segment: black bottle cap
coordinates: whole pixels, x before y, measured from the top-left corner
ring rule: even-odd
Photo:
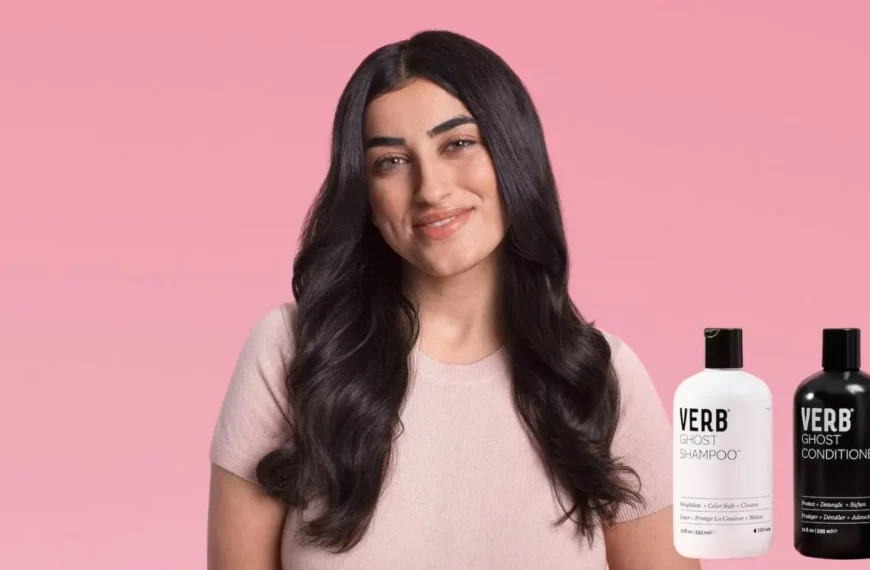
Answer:
[[[843,328],[839,329],[823,329],[823,349],[822,364],[824,369],[837,371],[856,370],[860,369],[860,330],[855,328]]]
[[[743,368],[742,329],[737,328],[706,328],[704,332],[705,336],[705,367],[709,369],[730,369]]]

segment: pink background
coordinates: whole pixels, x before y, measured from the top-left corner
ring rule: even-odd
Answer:
[[[573,260],[572,293],[586,315],[627,340],[646,363],[669,410],[676,383],[702,367],[703,326],[744,326],[747,369],[768,380],[776,397],[776,485],[775,542],[768,556],[751,561],[704,563],[708,569],[835,568],[844,563],[803,559],[792,550],[790,401],[796,385],[820,366],[821,327],[864,327],[866,361],[870,369],[870,288],[867,277],[870,228],[870,78],[870,11],[863,2],[586,2],[572,10],[540,1],[509,9],[504,2],[354,3],[340,9],[328,2],[6,2],[0,10],[0,261],[3,395],[0,399],[0,568],[204,569],[209,437],[231,370],[249,328],[265,311],[290,298],[291,264],[301,219],[325,172],[333,107],[352,70],[370,50],[425,28],[449,28],[480,40],[502,55],[525,81],[540,109],[563,201]]]

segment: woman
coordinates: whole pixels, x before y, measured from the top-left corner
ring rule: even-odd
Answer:
[[[294,302],[274,308],[255,325],[240,356],[218,419],[211,448],[212,473],[209,521],[209,566],[212,570],[241,569],[587,569],[697,569],[697,562],[680,558],[672,546],[670,425],[650,379],[633,351],[619,339],[583,320],[568,295],[568,259],[557,194],[539,118],[520,80],[498,56],[472,40],[448,32],[426,32],[374,51],[357,69],[340,98],[334,124],[331,164],[324,184],[306,220],[293,277]]]

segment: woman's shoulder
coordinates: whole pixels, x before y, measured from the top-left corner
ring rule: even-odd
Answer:
[[[267,328],[276,329],[278,333],[292,338],[293,325],[297,312],[297,305],[295,301],[285,301],[271,307],[261,316],[261,320]]]
[[[650,380],[648,370],[632,347],[626,342],[622,336],[609,331],[598,329],[607,341],[610,347],[611,355],[611,363],[622,385],[623,390],[633,390],[639,384],[649,384]]]
[[[285,363],[289,361],[294,351],[294,343],[293,326],[297,311],[296,301],[286,301],[271,306],[259,315],[249,330],[246,349],[254,354],[261,355],[278,352],[282,357]]]
[[[612,353],[622,341],[619,336],[607,330],[595,327],[596,329],[607,341],[610,346]]]
[[[622,337],[610,331],[599,328],[597,328],[598,332],[605,338],[609,346],[611,354],[611,359],[614,363],[623,356],[623,351],[626,349],[631,352],[631,348],[625,342]]]

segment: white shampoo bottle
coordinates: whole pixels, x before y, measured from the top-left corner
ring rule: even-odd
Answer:
[[[768,552],[772,538],[773,429],[771,392],[765,382],[743,370],[742,329],[709,328],[705,331],[705,369],[682,382],[675,392],[673,404],[673,455],[674,477],[673,483],[674,543],[677,551],[684,557],[699,559],[720,559],[757,557]]]

